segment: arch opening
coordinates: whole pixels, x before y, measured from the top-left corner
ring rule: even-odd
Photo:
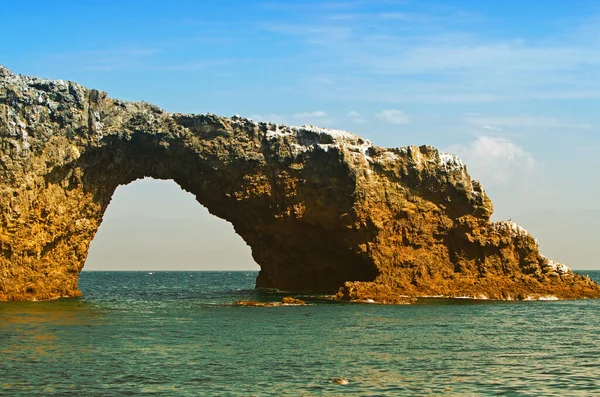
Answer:
[[[184,191],[172,180],[162,180],[150,178],[145,178],[117,187],[105,212],[99,228],[91,243],[83,271],[106,270],[125,270],[130,271],[143,270],[200,271],[258,271],[261,269],[252,258],[250,247],[235,232],[231,224],[210,214],[206,208],[197,202],[192,194]]]

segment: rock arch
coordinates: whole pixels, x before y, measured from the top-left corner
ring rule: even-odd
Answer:
[[[0,269],[0,300],[33,300],[78,295],[77,277],[83,266],[89,246],[116,187],[143,177],[174,180],[213,214],[228,221],[251,248],[254,259],[261,267],[256,286],[296,291],[335,292],[344,299],[372,299],[395,302],[405,295],[485,296],[495,298],[521,298],[550,294],[562,297],[600,296],[598,285],[539,255],[535,239],[512,223],[489,223],[492,205],[479,183],[470,179],[462,162],[429,146],[382,149],[350,133],[307,127],[290,127],[211,115],[170,114],[148,103],[131,103],[107,98],[107,94],[72,83],[20,76],[0,67]]]

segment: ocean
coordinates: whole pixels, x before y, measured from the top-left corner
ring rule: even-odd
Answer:
[[[436,396],[579,396],[600,395],[600,300],[521,302],[427,299],[406,306],[336,303],[314,296],[300,296],[308,306],[240,307],[233,304],[240,300],[278,301],[285,296],[253,290],[256,272],[82,272],[80,278],[81,298],[38,303],[0,303],[0,396]],[[600,281],[600,271],[586,271],[593,278]]]

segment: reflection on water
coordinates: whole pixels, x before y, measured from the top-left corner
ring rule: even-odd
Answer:
[[[95,321],[100,313],[91,305],[83,301],[76,299],[70,300],[61,300],[46,302],[28,302],[6,303],[0,305],[0,327],[6,326],[6,324],[11,323],[23,325],[30,325],[36,323],[53,324],[58,326],[63,325],[80,325]]]
[[[10,357],[14,360],[25,362],[38,362],[42,356],[55,353],[62,349],[73,349],[72,345],[64,343],[63,337],[66,330],[70,335],[73,330],[79,329],[83,330],[87,327],[97,326],[101,317],[100,313],[87,303],[76,300],[66,300],[62,301],[25,303],[8,303],[0,304],[0,353],[0,357]]]
[[[316,300],[312,306],[257,308],[232,306],[237,299],[280,300],[280,296],[265,295],[251,289],[257,273],[83,273],[81,282],[84,298],[52,302],[0,304],[0,395],[90,395],[272,396],[525,395],[590,395],[600,390],[600,342],[597,336],[600,325],[600,301],[514,302],[423,300],[413,306],[333,304]]]

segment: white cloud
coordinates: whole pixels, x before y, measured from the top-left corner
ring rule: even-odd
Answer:
[[[497,127],[490,125],[480,125],[481,128],[492,131],[501,131],[503,130],[499,127]]]
[[[520,183],[522,179],[528,176],[536,167],[536,162],[531,154],[508,139],[488,136],[480,136],[468,145],[455,145],[446,149],[446,151],[457,154],[467,165],[470,174],[484,184],[499,185],[503,185]]]
[[[356,124],[361,124],[366,122],[366,119],[362,117],[362,115],[358,112],[354,110],[350,110],[346,115],[347,118],[352,122]]]
[[[254,114],[249,117],[252,119],[261,122],[269,122],[279,124],[295,125],[308,124],[314,124],[322,126],[327,126],[331,125],[333,121],[328,116],[326,112],[317,110],[312,112],[296,113],[289,116],[271,113],[272,114]]]
[[[263,122],[279,124],[289,124],[289,123],[285,116],[278,114],[267,114],[263,115],[259,114],[255,114],[250,116],[251,119],[259,122]]]
[[[322,127],[331,127],[334,123],[334,119],[330,117],[325,111],[319,110],[314,110],[316,111],[296,113],[291,116],[294,120],[294,123],[300,125],[314,125]]]
[[[392,109],[385,109],[375,115],[385,121],[395,124],[407,124],[410,122],[410,118],[407,114],[400,110]]]
[[[298,113],[294,114],[293,117],[297,119],[308,118],[319,118],[326,117],[328,116],[326,112],[317,110],[317,111]]]
[[[588,123],[578,123],[553,117],[541,116],[537,116],[525,114],[520,115],[512,116],[494,116],[474,115],[470,116],[466,119],[469,124],[478,126],[482,128],[490,130],[501,131],[501,127],[538,128],[560,128],[583,129],[592,128]]]

